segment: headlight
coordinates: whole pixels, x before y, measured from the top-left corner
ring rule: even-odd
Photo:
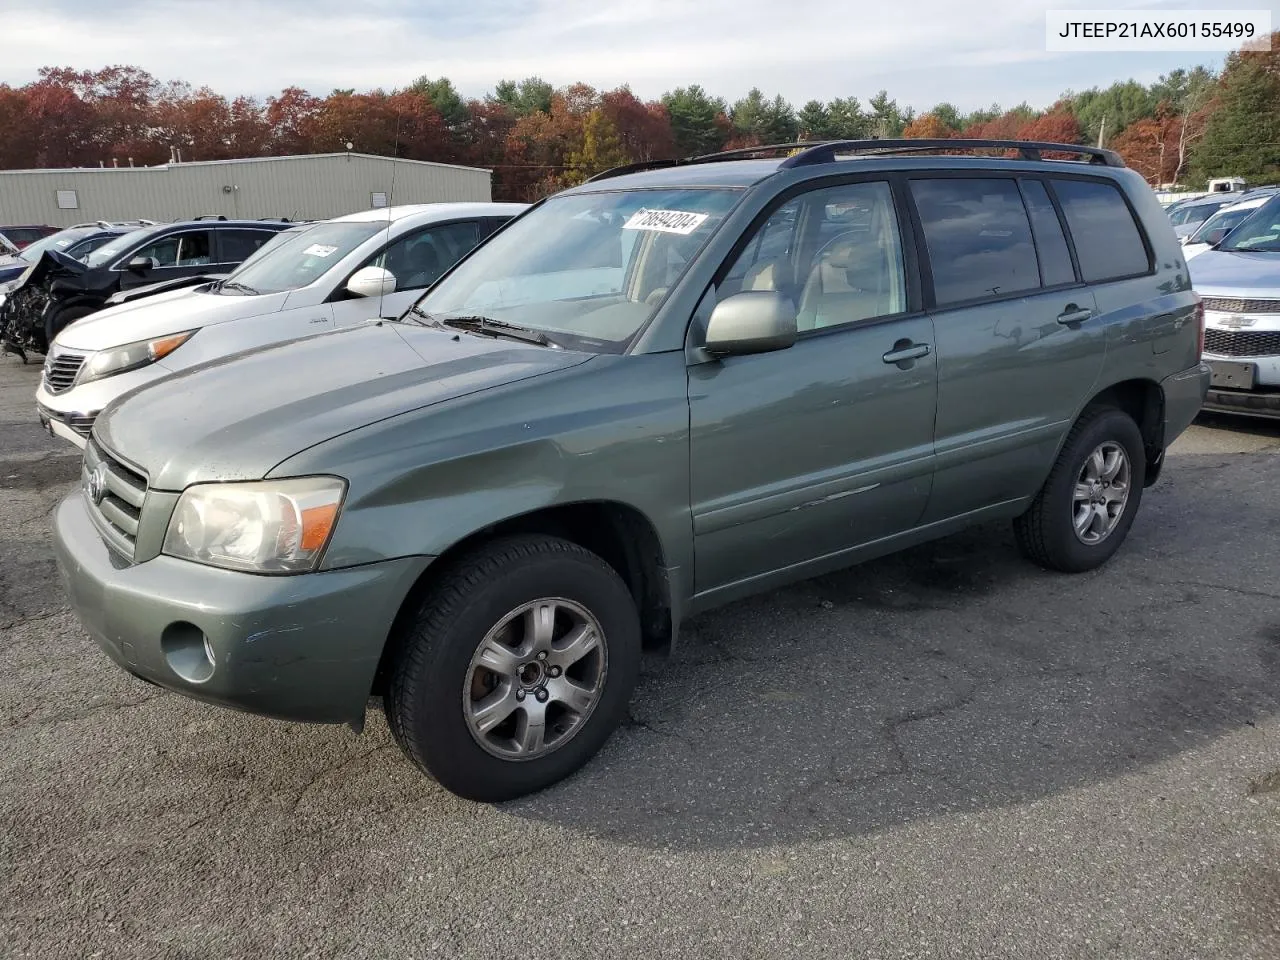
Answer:
[[[163,547],[164,554],[218,567],[261,573],[298,573],[313,570],[318,564],[335,525],[346,488],[345,481],[334,477],[312,477],[274,481],[196,484],[184,490],[170,520]]]
[[[141,341],[93,353],[82,366],[76,380],[76,384],[83,384],[144,366],[163,358],[191,338],[197,332],[193,330]]]

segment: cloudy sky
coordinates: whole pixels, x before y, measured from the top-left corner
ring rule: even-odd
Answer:
[[[228,94],[269,95],[291,84],[325,95],[334,87],[393,88],[424,74],[450,77],[465,96],[483,96],[498,79],[538,75],[558,85],[578,80],[606,89],[626,83],[641,97],[655,97],[670,88],[695,82],[732,101],[754,85],[795,102],[852,95],[864,100],[883,87],[902,103],[922,109],[945,99],[966,110],[992,103],[1048,106],[1064,89],[1083,89],[1131,76],[1146,82],[1176,66],[1222,63],[1222,53],[1046,54],[1044,12],[1049,8],[1212,9],[1269,8],[1278,26],[1277,0],[1134,3],[1123,0],[1041,3],[1012,0],[600,0],[202,0],[42,0],[0,3],[0,83],[26,84],[43,64],[91,68],[118,63],[139,65],[163,80],[180,79]]]

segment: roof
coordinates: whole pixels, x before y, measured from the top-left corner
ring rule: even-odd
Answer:
[[[385,208],[375,208],[333,218],[334,222],[395,222],[407,217],[429,214],[435,219],[470,217],[514,216],[528,208],[528,204],[514,203],[458,202],[441,202],[435,203],[397,205]]]
[[[369,154],[352,151],[327,153],[226,159],[222,160],[188,161],[177,163],[167,163],[150,166],[96,167],[35,168],[12,170],[0,170],[0,176],[20,174],[51,173],[95,173],[108,174],[143,171],[166,171],[201,166],[232,165],[285,162],[341,158],[357,158],[438,168],[456,169],[477,172],[492,172],[490,168],[478,167]]]
[[[800,171],[799,178],[854,170],[943,169],[991,169],[993,163],[1002,168],[1061,171],[1070,166],[1087,166],[1093,171],[1125,169],[1123,159],[1113,151],[1095,147],[1039,141],[912,138],[799,142],[748,147],[695,157],[632,163],[601,172],[570,193],[660,187],[747,187],[782,171]],[[994,149],[1019,154],[1017,158],[974,155],[973,151]],[[1049,160],[1043,156],[1047,152],[1072,154],[1085,160]],[[760,154],[778,154],[777,159],[758,159]],[[967,155],[956,155],[956,151],[967,151]]]

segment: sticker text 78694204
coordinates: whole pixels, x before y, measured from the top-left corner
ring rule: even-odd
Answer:
[[[708,218],[708,214],[692,212],[642,208],[632,215],[623,226],[624,229],[657,231],[685,235],[691,234],[695,230]]]

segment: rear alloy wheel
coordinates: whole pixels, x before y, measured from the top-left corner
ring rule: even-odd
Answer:
[[[468,799],[492,802],[510,799],[542,789],[575,771],[594,755],[625,716],[640,668],[640,623],[630,592],[617,573],[596,555],[568,541],[550,537],[521,536],[492,542],[455,561],[428,593],[401,641],[393,664],[385,706],[392,732],[410,759],[449,790]]]
[[[1045,567],[1064,572],[1081,572],[1094,569],[1107,561],[1121,545],[1135,519],[1144,488],[1146,461],[1142,436],[1134,420],[1126,412],[1110,407],[1097,407],[1085,412],[1071,429],[1046,482],[1026,513],[1013,522],[1018,546],[1028,558]]]

